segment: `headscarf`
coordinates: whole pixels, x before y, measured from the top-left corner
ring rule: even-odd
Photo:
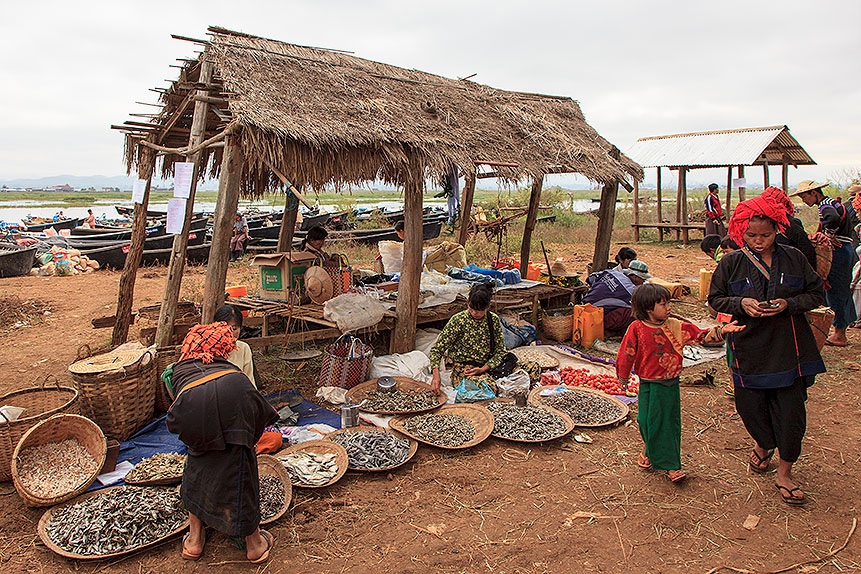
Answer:
[[[789,225],[786,206],[763,194],[740,203],[736,206],[729,223],[729,235],[740,247],[745,245],[743,234],[748,229],[751,218],[757,216],[768,218],[776,223],[779,231],[785,230]]]
[[[855,196],[852,201],[852,204],[857,213],[861,213],[861,192],[857,192]]]
[[[796,211],[795,207],[787,195],[782,189],[772,186],[765,189],[765,191],[760,195],[775,201],[785,207],[788,215],[793,215]]]
[[[216,356],[226,358],[236,347],[236,338],[232,328],[225,322],[216,322],[210,324],[194,326],[187,334],[182,344],[180,360],[192,358],[199,359],[204,363],[211,363]]]

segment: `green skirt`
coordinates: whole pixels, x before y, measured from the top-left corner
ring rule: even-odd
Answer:
[[[660,470],[681,470],[680,450],[681,434],[680,389],[678,382],[669,385],[641,380],[639,391],[637,422],[645,445],[645,454],[650,460],[652,468]]]

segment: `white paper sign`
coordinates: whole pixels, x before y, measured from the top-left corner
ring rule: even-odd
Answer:
[[[176,162],[174,165],[175,172],[174,179],[174,198],[189,198],[194,167],[194,163],[190,162]]]
[[[732,186],[737,189],[742,187],[746,187],[746,178],[734,178],[732,182]]]
[[[135,203],[141,204],[143,201],[147,180],[142,179],[138,179],[134,181],[132,191],[132,201]]]
[[[166,233],[175,235],[181,233],[184,224],[186,205],[186,200],[182,198],[169,198],[168,203],[167,214]]]

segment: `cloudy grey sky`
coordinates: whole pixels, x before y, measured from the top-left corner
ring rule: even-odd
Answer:
[[[706,3],[695,0],[533,1],[292,0],[270,1],[52,1],[6,2],[0,27],[0,107],[5,112],[0,133],[0,179],[54,175],[122,175],[122,137],[108,126],[128,119],[127,113],[152,111],[134,101],[156,102],[156,94],[147,90],[176,77],[175,58],[192,56],[194,45],[170,39],[171,33],[203,38],[208,24],[301,44],[353,50],[358,56],[452,77],[476,73],[475,81],[506,89],[567,95],[579,100],[589,122],[604,136],[625,151],[639,136],[784,124],[820,165],[791,171],[791,182],[807,178],[823,179],[860,166],[861,92],[859,21],[861,2],[854,0],[759,2],[732,0]],[[726,178],[721,174],[695,173],[692,180]],[[761,179],[761,169],[748,177]]]

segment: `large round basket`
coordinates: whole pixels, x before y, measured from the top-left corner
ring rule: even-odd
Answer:
[[[181,345],[161,347],[156,349],[156,362],[154,379],[155,393],[155,412],[167,412],[172,402],[168,394],[161,376],[169,365],[178,361],[180,356]]]
[[[566,388],[570,391],[576,392],[587,393],[598,396],[607,401],[617,406],[620,410],[620,414],[611,420],[600,424],[585,424],[574,421],[576,427],[596,428],[614,425],[627,418],[629,411],[628,405],[616,398],[601,391],[584,387],[571,386],[565,385],[558,385]],[[541,390],[547,387],[538,387],[529,392],[528,398],[528,402],[535,404],[544,404],[540,395]]]
[[[570,416],[563,412],[546,405],[539,403],[531,403],[531,406],[535,406],[546,410],[558,416],[563,420],[565,427],[564,431],[554,436],[545,439],[535,440],[519,439],[511,438],[492,432],[491,436],[497,438],[514,442],[533,443],[540,443],[558,439],[565,436],[571,432],[576,427]],[[511,404],[514,403],[514,399],[506,398],[499,398],[492,402],[502,402]]]
[[[22,436],[36,424],[56,414],[77,414],[79,410],[79,392],[74,388],[55,385],[47,388],[43,382],[42,386],[17,391],[3,395],[0,399],[0,406],[10,405],[25,409],[20,418],[11,421],[1,420],[0,425],[0,481],[7,481],[12,478],[11,463],[15,449]]]
[[[376,472],[393,470],[402,466],[411,460],[417,451],[418,447],[418,442],[412,438],[402,433],[395,430],[372,426],[357,426],[338,430],[326,435],[326,440],[331,440],[334,435],[350,432],[385,432],[391,434],[396,437],[408,440],[410,447],[407,455],[404,460],[394,465],[371,469],[357,468],[350,465],[348,459],[348,469],[361,472]]]
[[[107,452],[107,442],[101,430],[94,422],[83,416],[68,414],[59,414],[37,424],[26,433],[19,442],[14,453],[12,463],[12,475],[15,489],[27,505],[32,507],[49,506],[65,502],[84,492],[95,480],[104,464]],[[94,470],[74,487],[65,492],[47,498],[30,491],[21,480],[20,455],[24,450],[50,443],[58,443],[71,438],[80,443],[95,461]]]
[[[406,428],[406,422],[412,415],[399,416],[389,422],[390,427],[419,442],[440,448],[454,450],[472,447],[484,441],[493,432],[494,422],[493,416],[485,407],[475,404],[453,404],[440,407],[434,414],[442,415],[447,414],[459,415],[467,419],[472,423],[474,430],[474,438],[470,441],[455,447],[441,445],[430,442],[411,433]]]
[[[265,520],[261,520],[260,524],[265,525],[274,522],[284,516],[288,509],[292,498],[292,487],[289,475],[283,465],[274,456],[262,454],[257,456],[258,468],[258,474],[261,476],[268,475],[277,478],[282,484],[284,491],[284,496],[283,503],[278,511],[272,516]]]
[[[131,470],[130,473],[125,476],[123,480],[127,485],[140,486],[164,486],[176,484],[182,481],[183,472],[181,470],[179,474],[169,476],[165,476],[161,478],[142,480],[135,480]]]
[[[367,397],[369,393],[377,388],[377,378],[360,384],[350,389],[346,396],[349,401],[353,403],[360,403]],[[379,414],[405,414],[409,413],[414,414],[433,410],[445,404],[447,400],[447,396],[442,392],[436,393],[437,401],[434,406],[423,409],[408,411],[387,411],[373,410],[360,406],[361,411]],[[405,377],[393,377],[396,382],[395,389],[403,391],[407,391],[424,390],[431,391],[430,385]]]
[[[123,442],[151,419],[154,413],[155,393],[154,380],[156,363],[153,350],[113,351],[80,360],[70,366],[69,370],[81,393],[82,413],[90,418],[100,426],[106,435]]]
[[[549,309],[544,312],[540,320],[540,327],[544,334],[550,338],[557,341],[567,341],[571,339],[573,330],[573,308],[571,307],[556,309]],[[551,316],[549,313],[555,313]]]
[[[64,507],[58,506],[47,510],[40,519],[37,526],[37,533],[43,544],[52,551],[61,556],[72,559],[83,560],[98,560],[114,558],[159,545],[166,540],[182,532],[187,528],[189,523],[188,519],[167,534],[149,543],[108,554],[79,554],[65,550],[51,540],[46,528],[54,513]],[[125,486],[115,486],[109,488],[88,492],[67,504],[73,504],[95,496],[101,496],[108,491],[120,488],[140,488]]]
[[[324,484],[318,485],[310,485],[299,482],[293,482],[293,486],[304,488],[324,488],[334,484],[343,477],[348,468],[348,457],[346,449],[341,445],[330,440],[309,440],[292,446],[280,452],[277,457],[281,463],[281,456],[297,452],[305,452],[317,454],[334,454],[336,458],[336,462],[338,469],[337,473],[331,480]]]

